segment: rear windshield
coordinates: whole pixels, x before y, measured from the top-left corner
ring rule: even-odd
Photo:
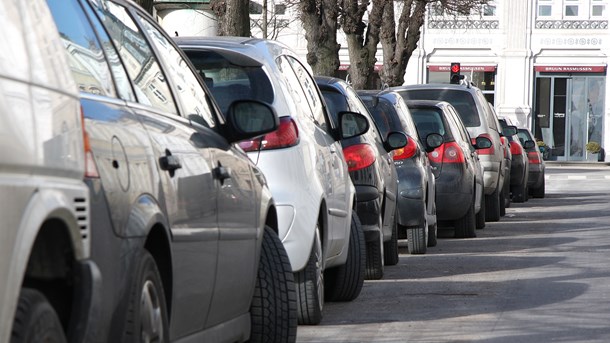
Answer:
[[[272,86],[267,76],[262,67],[250,66],[242,66],[231,63],[221,55],[212,51],[185,51],[198,72],[205,82],[223,113],[225,114],[230,104],[235,100],[252,99],[261,101],[272,104],[274,100],[274,95]]]
[[[381,133],[383,137],[387,137],[388,133],[391,131],[397,131],[402,130],[403,125],[400,122],[398,117],[395,113],[395,109],[393,105],[388,101],[384,99],[379,99],[375,106],[372,100],[367,99],[363,99],[363,101],[366,105]]]
[[[417,127],[418,133],[422,140],[426,140],[425,139],[429,133],[436,133],[440,134],[444,137],[446,136],[446,132],[441,111],[440,109],[424,108],[410,108],[411,115]]]
[[[466,127],[477,127],[481,125],[480,119],[477,113],[476,105],[472,96],[467,92],[459,90],[447,89],[424,89],[422,90],[408,90],[400,92],[406,100],[440,100],[448,102],[454,106]]]

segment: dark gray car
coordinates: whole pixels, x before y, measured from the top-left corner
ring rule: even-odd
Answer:
[[[382,135],[386,135],[393,131],[401,131],[406,133],[408,137],[408,142],[404,147],[393,151],[393,164],[397,170],[398,180],[397,213],[398,233],[400,238],[407,238],[409,253],[414,254],[425,254],[428,247],[436,246],[437,222],[435,180],[427,153],[429,151],[422,140],[426,137],[419,134],[407,105],[398,93],[389,91],[359,91],[359,95],[369,109]]]
[[[440,100],[449,102],[457,111],[464,125],[472,138],[485,137],[492,141],[492,146],[486,149],[479,149],[478,154],[484,169],[484,184],[486,221],[498,221],[503,213],[505,195],[504,190],[505,167],[507,163],[504,158],[500,125],[496,116],[491,110],[481,90],[470,84],[455,85],[451,84],[421,84],[415,85],[392,87],[391,89],[397,91],[407,100]]]
[[[412,100],[407,102],[418,131],[423,137],[434,133],[443,136],[442,144],[428,154],[431,162],[436,180],[436,198],[437,216],[440,226],[449,226],[454,227],[456,238],[470,238],[476,236],[476,229],[484,227],[484,215],[485,211],[483,191],[483,184],[480,172],[481,168],[476,148],[488,148],[491,144],[490,140],[483,137],[477,138],[477,144],[473,145],[470,137],[453,106],[447,102],[434,100]]]
[[[81,92],[81,104],[91,151],[86,162],[98,170],[86,178],[91,194],[91,253],[103,276],[102,307],[94,323],[99,327],[98,340],[110,342],[173,341],[180,339],[205,340],[212,336],[224,341],[294,341],[296,337],[296,294],[288,257],[277,235],[278,225],[275,204],[262,173],[233,142],[267,133],[277,128],[278,119],[269,105],[253,100],[232,103],[224,117],[188,60],[150,16],[128,1],[48,0],[65,48],[69,52],[71,69]]]

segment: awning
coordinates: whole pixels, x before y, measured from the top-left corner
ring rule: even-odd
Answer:
[[[498,66],[494,65],[467,65],[461,64],[460,67],[461,72],[495,72]],[[450,65],[427,65],[429,72],[450,72]]]
[[[536,72],[562,73],[602,73],[606,72],[607,65],[601,65],[579,66],[556,66],[538,65],[533,67]]]

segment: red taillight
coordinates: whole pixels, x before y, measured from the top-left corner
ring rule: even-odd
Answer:
[[[81,105],[81,118],[83,138],[85,158],[85,177],[90,178],[99,178],[100,176],[96,165],[91,147],[90,139],[85,127],[85,119],[83,109]]]
[[[410,137],[407,137],[407,144],[402,148],[401,148],[394,150],[393,160],[395,161],[410,158],[414,156],[417,151],[417,145],[414,140]]]
[[[297,126],[293,119],[289,117],[282,117],[280,120],[279,126],[277,130],[270,133],[261,138],[239,142],[239,146],[245,151],[250,152],[248,151],[266,150],[284,148],[296,145],[299,141],[298,130]]]
[[[540,164],[542,163],[541,158],[539,153],[535,151],[532,151],[527,153],[528,157],[528,160],[530,164]]]
[[[491,147],[482,149],[478,149],[477,152],[480,155],[491,155],[495,154],[495,149],[493,145],[493,141],[490,135],[487,134],[483,134],[478,137],[485,137],[492,141],[492,143]],[[503,138],[505,137],[500,137]]]
[[[459,146],[456,142],[446,142],[436,149],[428,154],[429,160],[433,163],[465,163],[465,158]]]
[[[367,144],[358,144],[350,146],[343,148],[343,153],[348,166],[348,172],[359,170],[371,166],[375,162],[376,158],[374,149],[371,145]]]
[[[521,144],[517,142],[514,142],[510,144],[510,150],[511,154],[515,156],[520,155],[523,153],[523,149]]]

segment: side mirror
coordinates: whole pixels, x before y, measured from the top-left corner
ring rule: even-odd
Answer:
[[[493,145],[492,141],[489,138],[480,136],[475,139],[475,144],[473,145],[475,148],[476,149],[484,149],[491,148]]]
[[[443,136],[437,133],[431,133],[426,136],[426,152],[428,153],[433,151],[444,143],[444,139]]]
[[[408,142],[408,138],[406,134],[403,132],[398,132],[395,131],[388,133],[386,140],[384,142],[384,148],[389,152],[396,149],[402,148],[406,146]]]
[[[526,140],[523,144],[524,149],[531,149],[535,147],[536,145],[536,143],[532,140]]]
[[[279,119],[274,110],[271,106],[262,102],[254,100],[237,100],[230,105],[227,111],[227,120],[225,133],[225,137],[231,143],[260,136],[276,130],[279,126]]]
[[[363,115],[359,113],[346,111],[342,111],[338,113],[340,136],[341,139],[345,139],[355,137],[363,134],[367,132],[369,128],[369,120]]]
[[[502,134],[505,136],[512,136],[517,134],[518,130],[516,126],[514,126],[510,125],[512,126],[508,126],[502,129]]]

